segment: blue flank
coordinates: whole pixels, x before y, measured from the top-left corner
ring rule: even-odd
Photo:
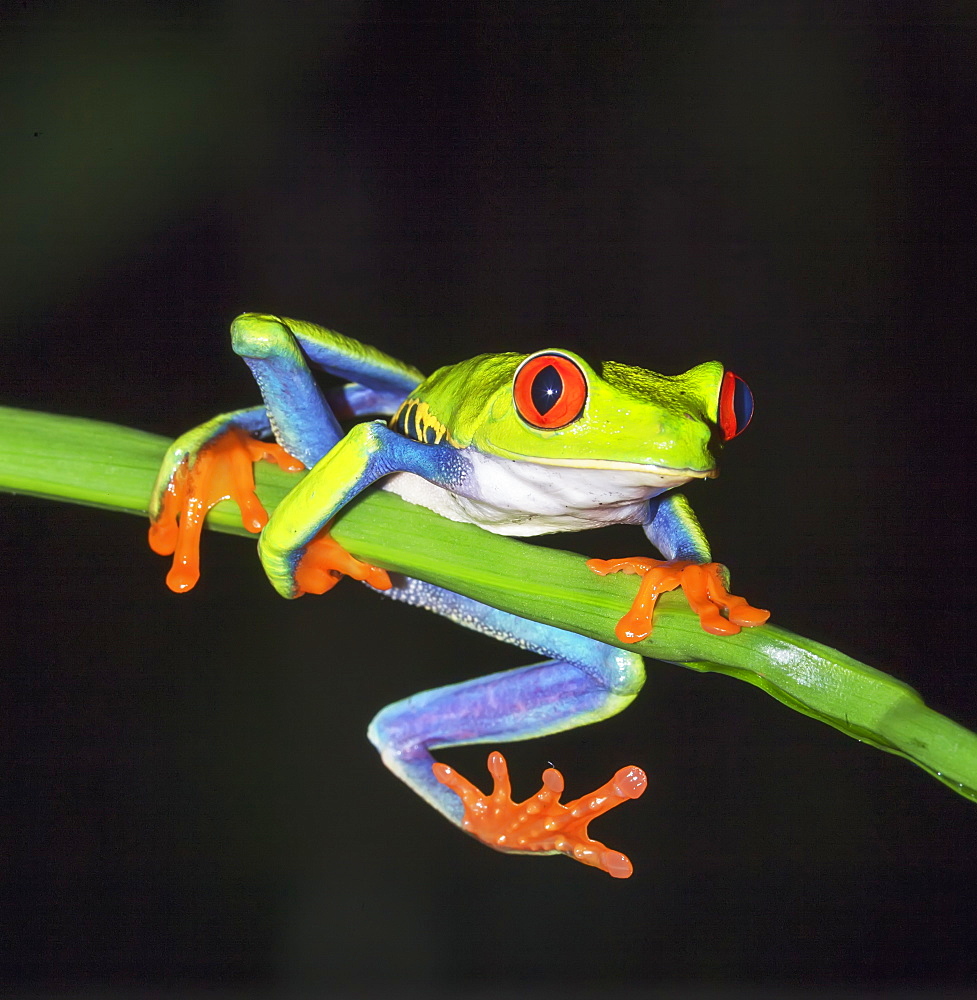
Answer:
[[[326,390],[327,404],[340,420],[358,416],[393,415],[407,396],[404,392],[391,390],[385,391],[375,390],[359,384],[349,383],[345,385],[334,387]]]

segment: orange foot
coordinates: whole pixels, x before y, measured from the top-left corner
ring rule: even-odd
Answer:
[[[450,767],[442,763],[434,763],[433,769],[436,779],[458,794],[465,807],[462,829],[499,851],[516,852],[564,853],[585,864],[600,868],[616,878],[629,878],[633,870],[630,860],[624,855],[589,837],[586,829],[592,820],[627,800],[639,798],[647,786],[647,778],[643,770],[635,766],[620,768],[612,779],[589,795],[565,804],[558,802],[565,786],[562,774],[552,766],[542,773],[543,787],[535,796],[521,803],[513,803],[506,761],[500,752],[494,751],[488,756],[488,768],[494,779],[492,795],[486,795]]]
[[[297,588],[296,597],[306,593],[322,594],[332,589],[344,575],[363,581],[380,590],[389,590],[392,586],[388,573],[380,568],[356,559],[328,534],[328,525],[311,541],[296,567],[294,577]]]
[[[254,533],[260,532],[269,518],[255,491],[253,464],[262,459],[273,461],[287,471],[300,471],[305,467],[276,443],[256,440],[239,428],[232,427],[202,448],[192,463],[186,459],[176,468],[166,488],[161,510],[149,528],[149,545],[159,555],[174,555],[173,565],[166,578],[167,585],[177,593],[191,590],[199,578],[199,543],[204,521],[210,510],[222,500],[233,499],[239,506],[244,527]]]
[[[721,577],[722,566],[715,562],[700,564],[680,560],[666,561],[640,557],[627,557],[609,560],[593,559],[587,561],[588,568],[601,575],[619,572],[638,574],[642,576],[638,592],[628,613],[618,622],[615,631],[620,640],[631,643],[643,640],[651,633],[655,606],[660,594],[682,587],[690,606],[699,616],[703,630],[718,635],[736,635],[742,628],[763,624],[769,617],[770,612],[750,606],[744,598],[729,594]],[[721,614],[724,609],[729,617]]]

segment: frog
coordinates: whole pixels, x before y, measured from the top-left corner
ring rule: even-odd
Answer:
[[[755,403],[746,381],[713,360],[671,377],[617,362],[591,363],[575,352],[554,347],[523,353],[488,353],[442,367],[429,376],[374,347],[313,323],[265,313],[244,313],[231,324],[231,345],[254,375],[263,404],[219,415],[178,437],[166,453],[149,502],[151,548],[173,560],[166,584],[184,594],[198,582],[201,532],[207,512],[225,498],[237,502],[244,527],[258,535],[258,557],[274,589],[286,599],[328,592],[346,575],[378,592],[545,657],[540,662],[411,695],[380,710],[366,732],[387,768],[456,826],[497,851],[531,855],[561,854],[624,879],[634,872],[629,857],[591,837],[588,826],[595,818],[644,793],[649,780],[640,766],[624,766],[592,793],[563,803],[564,777],[553,765],[543,772],[540,791],[520,803],[513,799],[507,761],[496,748],[487,756],[493,789],[487,794],[432,752],[464,744],[496,744],[545,736],[610,718],[632,703],[645,681],[643,658],[629,646],[649,636],[659,595],[680,586],[705,631],[724,636],[764,624],[770,613],[729,592],[727,570],[712,559],[707,539],[680,486],[717,477],[717,455],[750,424]],[[370,487],[386,490],[443,516],[503,535],[526,537],[619,524],[639,526],[660,555],[588,560],[595,574],[630,573],[640,578],[632,606],[616,625],[617,646],[502,611],[420,579],[396,574],[353,557],[332,538],[329,525],[345,505]],[[269,517],[255,492],[254,463],[268,460],[295,474],[307,469]],[[317,369],[341,381],[323,389]]]

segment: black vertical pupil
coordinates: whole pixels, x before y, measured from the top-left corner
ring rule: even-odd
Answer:
[[[552,365],[548,365],[537,373],[533,380],[531,391],[531,398],[538,413],[543,416],[558,402],[563,392],[563,381],[557,369]]]

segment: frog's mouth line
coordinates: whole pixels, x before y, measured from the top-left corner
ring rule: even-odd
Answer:
[[[703,479],[718,478],[719,472],[715,466],[705,469],[679,468],[643,463],[596,459],[549,458],[534,456],[523,456],[508,452],[503,452],[502,457],[518,461],[524,461],[539,465],[589,470],[601,470],[642,473],[668,478]]]

